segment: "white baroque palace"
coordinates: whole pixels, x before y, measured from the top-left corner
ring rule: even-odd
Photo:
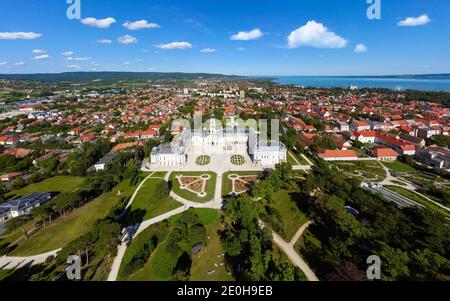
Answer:
[[[202,130],[192,130],[187,128],[170,143],[161,145],[152,149],[150,160],[151,165],[156,166],[184,166],[187,162],[188,156],[223,154],[238,155],[247,152],[254,164],[265,166],[272,166],[287,161],[287,150],[284,144],[278,141],[271,141],[263,140],[260,136],[254,129],[240,127],[239,124],[233,121],[228,128],[217,127],[215,120],[212,118]]]

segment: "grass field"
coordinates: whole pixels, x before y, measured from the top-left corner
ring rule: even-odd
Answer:
[[[37,232],[27,239],[20,242],[17,248],[12,251],[9,255],[16,256],[28,256],[35,255],[51,251],[62,247],[76,238],[86,234],[97,220],[105,217],[121,198],[130,196],[136,187],[129,185],[128,181],[124,181],[115,187],[111,192],[105,193],[82,207],[72,212],[65,217],[59,218],[51,224]],[[117,194],[119,189],[122,193],[119,197]]]
[[[167,240],[161,240],[157,247],[148,260],[142,269],[128,276],[119,274],[122,280],[124,279],[132,281],[165,281],[173,279],[172,272],[177,262],[177,257],[170,254],[166,251]],[[200,219],[201,223],[207,227],[207,234],[209,237],[207,245],[207,249],[212,248],[210,253],[207,252],[203,253],[202,258],[193,258],[191,270],[191,280],[197,280],[201,279],[210,280],[203,277],[204,269],[210,270],[209,264],[217,254],[215,252],[223,253],[217,234],[217,230],[219,226],[219,216],[217,210],[209,209],[194,209]],[[169,219],[168,227],[163,224],[153,225],[140,234],[132,243],[124,256],[124,260],[121,266],[121,270],[123,271],[124,262],[129,262],[133,255],[134,250],[138,250],[145,240],[155,234],[166,239],[171,230],[170,226],[182,215],[178,215]],[[182,249],[190,254],[191,250],[191,245],[181,245]],[[219,277],[224,277],[226,276],[218,274]],[[228,281],[228,278],[223,279]]]
[[[303,224],[307,222],[307,217],[301,212],[296,203],[288,191],[284,190],[280,190],[274,194],[273,198],[273,202],[272,206],[277,210],[281,217],[283,224],[283,228],[285,232],[285,237],[289,242],[298,230]]]
[[[5,194],[5,198],[14,198],[24,196],[29,194],[33,192],[70,192],[75,190],[79,186],[84,182],[84,178],[80,177],[60,176],[50,178],[38,183],[30,184],[18,190],[12,191]]]
[[[134,200],[132,204],[131,209],[133,211],[138,209],[142,209],[146,211],[144,218],[144,220],[147,220],[177,208],[181,206],[181,204],[177,202],[170,197],[163,198],[159,198],[157,192],[161,184],[165,184],[163,179],[157,179],[149,178],[144,184],[139,191]]]
[[[308,163],[303,157],[296,154],[289,150],[287,158],[289,164],[290,163],[293,165],[309,165]]]
[[[204,252],[192,258],[191,276],[190,281],[234,281],[233,275],[229,275],[226,267],[224,263],[224,259],[221,255],[225,252],[222,246],[218,232],[222,226],[219,216],[218,211],[214,210],[203,209],[203,212],[197,210],[198,216],[207,215],[210,219],[206,220],[206,229],[208,238],[206,247]],[[216,270],[212,275],[208,275],[208,271]]]
[[[158,178],[156,177],[164,178],[166,176],[167,172],[160,172],[162,171],[153,173],[152,177]]]
[[[388,162],[382,162],[382,164],[386,166],[388,168],[394,171],[403,172],[413,172],[416,170],[411,166],[409,165],[397,160],[398,161]]]
[[[173,172],[170,177],[170,181],[172,182],[172,188],[173,192],[181,197],[193,202],[204,203],[210,202],[214,197],[216,181],[217,177],[216,173],[210,172]],[[179,181],[176,177],[177,175],[190,176],[199,176],[207,174],[211,176],[211,179],[209,179],[205,190],[207,196],[203,197],[200,197],[196,194],[195,194],[190,191],[181,189]]]
[[[385,185],[384,187],[388,189],[404,196],[418,203],[423,205],[429,209],[439,213],[449,218],[450,218],[450,213],[444,209],[434,204],[428,200],[425,199],[416,193],[404,188],[395,186]]]
[[[118,280],[121,281],[127,280],[130,275],[126,275],[125,267],[133,258],[137,254],[141,251],[144,244],[154,236],[158,237],[157,238],[158,244],[164,241],[169,233],[170,229],[165,222],[163,222],[148,228],[141,233],[135,238],[127,249],[123,258],[119,271],[118,276]]]

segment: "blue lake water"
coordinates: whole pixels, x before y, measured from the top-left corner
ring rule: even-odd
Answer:
[[[399,90],[409,89],[427,91],[443,91],[450,92],[450,80],[415,79],[393,78],[379,78],[357,77],[324,77],[316,76],[318,77],[310,76],[280,76],[278,77],[272,77],[276,83],[307,87],[332,88],[332,87],[347,88],[351,86],[356,86],[359,88],[385,88]]]

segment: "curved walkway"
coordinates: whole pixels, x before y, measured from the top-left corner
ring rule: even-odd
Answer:
[[[294,246],[306,230],[306,229],[314,222],[310,221],[301,226],[290,242],[290,245]]]
[[[170,218],[171,217],[179,214],[189,209],[189,207],[183,206],[172,211],[168,212],[156,217],[149,220],[145,221],[140,224],[129,227],[124,230],[125,234],[120,245],[118,247],[118,251],[117,255],[114,260],[107,281],[116,281],[120,267],[122,261],[125,254],[127,248],[132,239],[133,239],[143,231],[149,227],[160,222]],[[134,231],[134,229],[138,229]]]
[[[127,205],[125,209],[129,208],[132,204],[134,201],[134,200],[142,187],[148,179],[152,178],[152,176],[157,172],[153,172],[147,176],[139,185],[135,190]]]
[[[57,254],[61,249],[57,249],[49,252],[33,256],[25,257],[10,257],[4,256],[0,258],[0,270],[6,270],[19,269],[26,266],[31,266],[38,265],[44,263],[47,258],[52,256],[56,256]]]
[[[275,232],[271,230],[273,237],[274,243],[286,254],[291,262],[296,266],[302,270],[309,282],[310,281],[320,281],[315,274],[308,265],[303,259],[295,250],[293,246],[295,243],[294,239],[288,243],[280,236]],[[304,232],[311,223],[307,223],[301,227],[294,237],[298,240],[303,232]],[[260,227],[264,228],[265,224],[261,221],[259,221]]]
[[[445,210],[450,212],[450,208],[447,207],[437,202],[417,191],[417,187],[404,179],[401,180],[396,178],[397,177],[392,176],[391,171],[390,169],[380,162],[379,162],[383,167],[386,170],[387,178],[383,181],[378,184],[384,185],[388,185],[395,186],[403,188],[408,189],[437,206],[438,206]],[[404,183],[406,186],[399,185],[392,181],[398,181]]]

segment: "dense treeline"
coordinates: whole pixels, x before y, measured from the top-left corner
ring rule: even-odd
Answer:
[[[268,280],[279,281],[283,280],[288,281],[305,280],[303,273],[289,264],[286,256],[273,247],[271,231],[267,228],[262,228],[259,221],[262,220],[276,230],[280,231],[281,227],[277,227],[276,211],[270,204],[273,198],[273,193],[280,189],[291,189],[298,186],[292,176],[292,167],[288,163],[277,166],[275,170],[267,171],[260,180],[251,190],[250,194],[244,194],[237,198],[229,198],[225,207],[226,225],[221,234],[222,243],[226,252],[227,259],[233,268],[234,274],[237,280],[252,281]],[[260,201],[255,201],[265,199],[269,203],[265,205]]]
[[[88,233],[72,241],[62,249],[57,258],[49,259],[43,270],[32,277],[33,280],[54,280],[64,267],[69,255],[80,255],[83,260],[83,270],[82,274],[83,280],[104,280],[117,252],[117,246],[120,241],[120,234],[126,220],[122,218],[128,199],[123,196],[110,212],[106,218],[98,220]],[[128,180],[133,187],[140,179],[138,164],[143,157],[140,151],[121,153],[108,165],[105,171],[93,174],[86,178],[85,182],[75,192],[64,193],[43,206],[37,208],[32,212],[33,218],[42,218],[43,223],[50,222],[55,217],[66,214],[67,212],[83,205],[104,193],[110,191],[122,181]]]
[[[314,221],[314,225],[310,229],[310,234],[305,241],[305,246],[301,250],[315,270],[322,279],[336,280],[365,280],[366,258],[371,255],[379,255],[382,261],[382,280],[448,280],[450,263],[448,250],[450,245],[448,226],[448,222],[444,217],[429,210],[416,208],[398,209],[394,204],[384,201],[381,196],[371,194],[361,188],[358,180],[346,178],[336,171],[332,170],[322,161],[314,167],[314,172],[308,175],[302,185],[303,191],[315,197],[305,196],[305,200],[309,198],[308,212]],[[344,206],[350,206],[358,211],[356,215],[349,212]]]

